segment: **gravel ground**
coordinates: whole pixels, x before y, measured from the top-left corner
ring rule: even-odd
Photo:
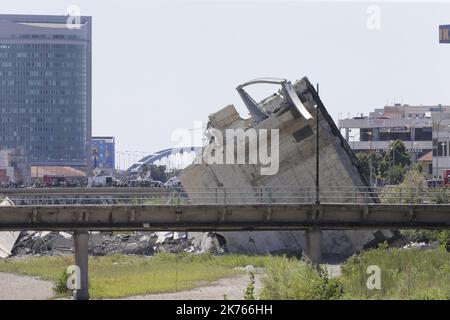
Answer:
[[[43,300],[48,299],[54,296],[53,290],[52,289],[53,285],[51,282],[43,281],[33,277],[23,276],[19,276],[14,274],[6,273],[0,273],[0,300]]]
[[[226,299],[233,300],[243,300],[245,290],[249,282],[249,275],[242,275],[239,276],[221,279],[210,284],[189,290],[171,293],[159,294],[155,294],[140,296],[129,297],[124,299],[131,300],[224,300],[226,294]],[[255,273],[255,295],[257,296],[261,289],[261,275]]]

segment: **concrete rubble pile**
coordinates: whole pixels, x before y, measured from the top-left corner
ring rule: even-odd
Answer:
[[[108,233],[93,232],[90,234],[89,247],[89,254],[96,256],[100,256],[116,254],[135,255],[144,255],[149,256],[158,252],[179,253],[183,252],[200,253],[210,252],[216,254],[220,254],[226,252],[223,240],[219,240],[215,234],[211,233],[202,234],[202,238],[182,232],[144,232],[122,233],[118,234]],[[13,241],[8,252],[4,252],[1,258],[6,258],[10,256],[16,256],[35,255],[39,256],[54,255],[62,255],[73,254],[74,248],[72,234],[67,232],[39,232],[30,231],[26,232],[19,232],[16,239],[11,238],[8,234],[0,235],[0,244],[10,238],[9,244]]]
[[[185,232],[149,232],[115,233],[93,232],[90,234],[89,249],[89,254],[96,256],[101,256],[115,254],[138,255],[152,255],[157,252],[161,252],[178,253],[182,252],[203,253],[208,252],[219,254],[226,252],[223,239],[214,233],[195,233],[189,234]],[[0,233],[0,259],[12,256],[39,255],[62,255],[74,253],[74,246],[72,234],[68,232],[53,232],[45,231],[41,232],[33,231],[6,231]],[[0,206],[13,206],[14,204],[10,199],[5,197],[0,202]]]
[[[11,256],[20,256],[32,254],[52,255],[53,254],[58,255],[66,253],[73,253],[72,235],[64,232],[37,232],[29,231],[27,232],[22,232],[15,244],[11,252]]]
[[[413,249],[424,250],[435,249],[439,247],[439,241],[434,241],[429,243],[421,242],[410,242],[404,246],[403,245],[403,249]]]

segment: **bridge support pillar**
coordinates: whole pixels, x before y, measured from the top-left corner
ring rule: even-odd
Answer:
[[[322,256],[321,251],[321,231],[317,229],[307,229],[305,232],[305,239],[306,245],[305,252],[306,256],[310,259],[313,265],[318,266],[321,261]]]
[[[78,230],[74,232],[75,259],[75,263],[79,268],[80,273],[79,277],[80,283],[79,289],[76,289],[74,298],[77,300],[89,300],[88,281],[88,252],[89,234],[87,230]]]

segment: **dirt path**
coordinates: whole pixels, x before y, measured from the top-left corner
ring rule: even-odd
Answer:
[[[241,275],[234,277],[221,279],[207,285],[189,290],[171,293],[161,294],[156,294],[128,297],[123,299],[132,300],[224,300],[225,294],[227,299],[234,300],[243,300],[245,290],[249,282],[249,275]],[[45,300],[54,296],[52,288],[54,284],[33,277],[21,276],[9,273],[0,273],[0,300]],[[256,274],[255,277],[255,290],[256,296],[261,291],[261,275]]]
[[[244,297],[244,293],[249,281],[249,275],[241,275],[239,276],[221,279],[205,286],[200,287],[185,291],[161,294],[154,294],[130,297],[124,299],[131,300],[224,300],[224,296],[230,300],[242,300]],[[257,274],[255,276],[255,294],[258,295],[261,289],[261,275]]]
[[[32,277],[25,276],[21,276],[9,273],[0,273],[0,300],[43,300],[48,299],[54,296],[53,289],[52,291],[53,283],[45,281]]]
[[[230,300],[242,300],[244,297],[244,293],[249,281],[249,275],[245,274],[237,276],[221,279],[206,285],[192,289],[184,291],[170,293],[135,296],[123,298],[129,300],[224,300],[225,297]],[[37,279],[33,277],[21,276],[9,273],[0,273],[0,300],[41,300],[48,299],[54,296],[52,288],[53,284],[50,282]],[[255,274],[255,297],[257,297],[261,291],[262,287],[261,279],[263,274]],[[325,265],[332,277],[340,276],[340,265]]]

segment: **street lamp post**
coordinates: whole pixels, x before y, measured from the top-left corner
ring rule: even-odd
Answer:
[[[317,205],[320,204],[320,197],[319,176],[319,127],[320,123],[319,118],[319,107],[317,104],[314,106],[316,110],[316,200],[315,202]],[[316,88],[317,96],[319,96],[319,84],[317,84]]]
[[[442,151],[442,156],[444,157],[446,156],[445,149],[446,143],[444,142],[441,143]],[[439,176],[439,168],[438,161],[439,157],[439,153],[438,151],[437,158],[437,173]],[[437,141],[438,146],[439,145],[439,141]]]
[[[391,166],[391,140],[389,139],[388,151],[389,153],[389,163],[388,161],[389,167],[389,185],[392,185],[392,181]]]
[[[19,127],[26,130],[21,130],[17,133],[21,136],[23,136],[23,145],[22,149],[23,151],[22,159],[23,157],[26,172],[21,171],[22,174],[25,174],[24,179],[24,183],[26,184],[30,183],[31,177],[31,167],[29,157],[30,159],[30,155],[28,151],[29,147],[28,144],[29,144],[28,140],[30,136],[31,129],[32,129],[30,125],[28,124],[23,124]]]
[[[359,134],[355,134],[351,136],[349,136],[349,142],[348,140],[349,144],[351,141],[352,145],[352,150],[355,150],[355,142],[356,136]]]
[[[373,137],[372,132],[368,132],[366,133],[370,136],[369,153],[369,179],[370,187],[374,186],[373,185],[372,177],[373,173],[373,162],[372,158],[373,156],[372,149],[372,145]]]
[[[425,124],[429,127],[430,123],[429,121],[421,121],[415,122],[413,119],[410,126],[408,126],[411,132],[410,133],[410,151],[411,155],[414,155],[414,162],[416,162],[417,158],[417,153],[415,148],[414,147],[416,146],[414,142],[412,142],[416,140],[415,135],[415,133],[416,125]]]

